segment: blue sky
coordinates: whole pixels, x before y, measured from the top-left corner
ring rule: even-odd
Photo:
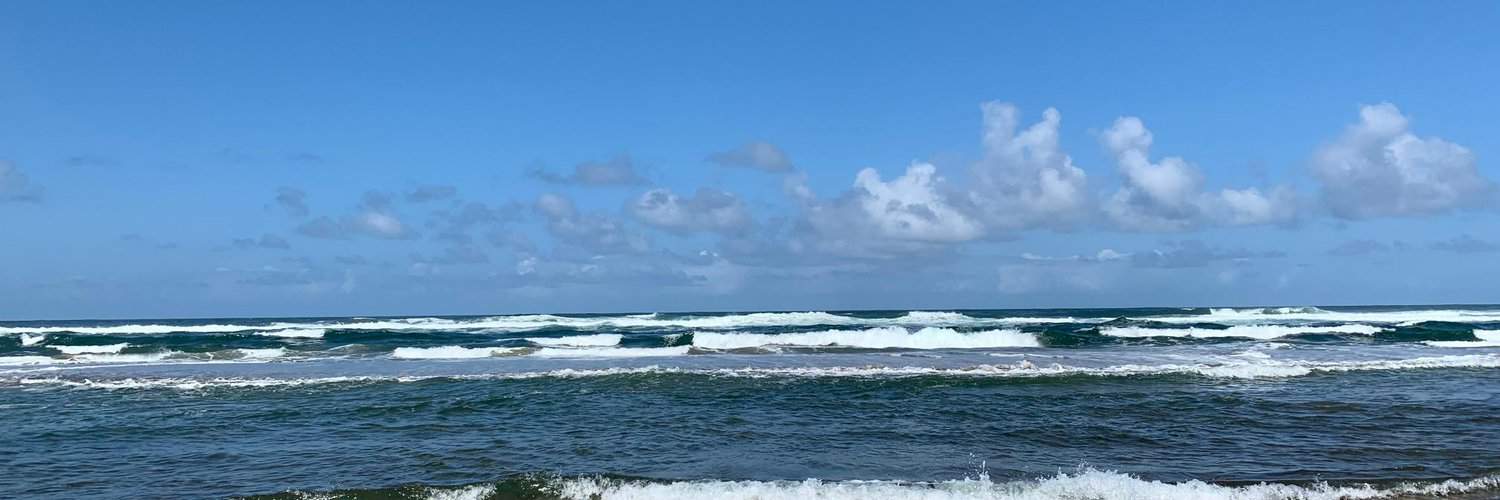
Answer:
[[[491,3],[5,2],[0,37],[0,318],[463,314],[522,312],[1500,302],[1500,222],[1496,210],[1500,61],[1500,6],[1490,2],[1144,3],[878,5],[867,2],[721,4],[634,2],[497,5]]]

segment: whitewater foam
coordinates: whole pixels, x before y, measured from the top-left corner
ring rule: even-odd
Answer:
[[[258,332],[257,335],[285,338],[322,338],[326,333],[326,329],[318,328],[290,328],[282,330],[274,330]]]
[[[623,337],[621,334],[595,334],[593,335],[585,335],[561,337],[549,337],[527,338],[525,340],[531,343],[543,346],[570,346],[579,347],[602,346],[609,346],[618,345]]]
[[[0,334],[38,334],[61,333],[115,335],[182,333],[243,333],[298,338],[314,338],[323,336],[327,330],[377,330],[526,331],[553,328],[592,330],[607,328],[678,328],[716,330],[743,328],[787,326],[942,326],[995,325],[1090,322],[1103,320],[1048,317],[979,318],[956,312],[914,311],[896,317],[870,318],[811,311],[807,312],[766,312],[703,316],[664,317],[658,314],[582,317],[541,314],[458,319],[434,318],[371,319],[355,317],[348,321],[284,322],[251,325],[219,324],[196,325],[132,324],[81,326],[52,326],[0,327]]]
[[[101,345],[73,346],[63,345],[49,345],[47,347],[68,355],[87,354],[118,354],[124,349],[128,347],[128,343],[117,343],[119,344]]]
[[[494,347],[482,347],[441,346],[428,348],[408,347],[396,348],[391,354],[391,358],[404,359],[463,359],[484,358],[512,354],[522,350],[521,348]]]
[[[691,346],[677,346],[675,347],[628,348],[607,347],[603,348],[542,348],[530,355],[534,357],[547,358],[629,358],[675,356],[680,356],[688,354]]]
[[[1207,314],[1145,317],[1153,321],[1176,323],[1258,323],[1296,321],[1309,322],[1377,323],[1407,326],[1423,322],[1450,322],[1463,323],[1486,322],[1500,322],[1500,309],[1421,309],[1374,311],[1334,311],[1311,307],[1281,307],[1283,308],[1213,309]]]
[[[1106,327],[1100,329],[1100,333],[1107,336],[1136,338],[1149,337],[1238,338],[1271,339],[1310,333],[1337,333],[1371,335],[1384,331],[1383,328],[1360,324],[1345,324],[1328,326],[1251,325],[1237,325],[1222,329],[1198,328],[1153,328],[1132,326],[1124,327]]]
[[[967,333],[961,333],[951,329],[928,327],[912,332],[900,327],[883,327],[856,331],[834,330],[815,332],[772,334],[697,332],[693,333],[693,346],[714,349],[735,349],[768,346],[831,346],[880,349],[887,348],[922,349],[1023,347],[1040,347],[1040,342],[1032,335],[1012,330],[995,330]]]
[[[20,345],[24,347],[38,345],[47,339],[47,335],[43,334],[36,335],[28,334],[21,334],[19,337]]]
[[[564,499],[694,500],[705,498],[736,500],[818,499],[827,500],[880,498],[885,499],[956,500],[979,499],[1004,500],[1078,500],[1082,499],[1159,500],[1191,499],[1198,500],[1341,500],[1398,498],[1416,495],[1452,495],[1500,488],[1500,476],[1426,483],[1406,483],[1385,487],[1363,484],[1340,486],[1318,483],[1305,486],[1268,483],[1240,486],[1225,486],[1195,480],[1177,483],[1144,480],[1131,475],[1107,471],[1086,470],[1029,481],[993,482],[984,474],[980,478],[938,482],[866,481],[713,481],[656,482],[585,478],[557,480],[548,488]],[[473,485],[448,491],[474,491]]]
[[[282,357],[287,353],[285,348],[243,349],[237,349],[242,359],[268,359]]]
[[[267,387],[366,382],[414,382],[437,379],[458,380],[522,380],[544,378],[572,379],[640,375],[674,375],[743,378],[883,378],[940,377],[978,378],[1034,378],[1076,376],[1111,377],[1190,375],[1222,379],[1278,379],[1328,373],[1466,368],[1500,368],[1500,355],[1485,354],[1354,361],[1269,360],[1257,357],[1227,357],[1212,363],[1146,365],[1130,364],[1099,367],[1083,367],[1058,364],[1040,365],[1024,360],[1011,364],[984,364],[953,368],[913,366],[755,367],[725,368],[690,368],[651,366],[444,375],[398,376],[373,375],[300,378],[162,378],[80,379],[56,377],[0,378],[0,382],[8,381],[28,385],[53,385],[105,389],[141,389],[154,388],[199,389],[214,387]],[[0,357],[0,365],[16,357]],[[55,362],[53,358],[31,357]]]
[[[1500,347],[1500,330],[1474,330],[1473,335],[1479,339],[1475,341],[1427,341],[1425,344],[1437,347],[1464,348],[1485,347]]]

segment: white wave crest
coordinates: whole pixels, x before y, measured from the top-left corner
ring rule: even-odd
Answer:
[[[281,357],[286,354],[286,348],[265,348],[263,349],[237,349],[242,359],[268,359]]]
[[[261,335],[313,338],[323,336],[329,329],[362,330],[527,331],[549,328],[570,328],[584,330],[607,328],[676,328],[718,330],[742,328],[787,326],[953,326],[1061,323],[1097,320],[1054,317],[979,318],[956,312],[912,311],[901,316],[888,318],[870,318],[820,312],[765,312],[702,316],[663,317],[659,314],[612,316],[566,316],[543,314],[454,319],[440,318],[421,318],[381,319],[355,318],[343,321],[287,322],[248,325],[226,324],[186,325],[152,324],[121,324],[117,325],[0,327],[0,334],[37,334],[64,333],[114,335],[181,333],[232,333],[253,332]]]
[[[833,346],[880,349],[885,348],[926,349],[1020,347],[1041,347],[1034,335],[1011,330],[995,330],[967,333],[961,333],[951,329],[927,327],[914,332],[898,327],[887,327],[854,331],[832,330],[816,332],[769,334],[694,332],[693,346],[715,349],[734,349],[767,346]]]
[[[1292,321],[1396,324],[1405,326],[1428,321],[1465,323],[1484,322],[1500,322],[1500,309],[1418,309],[1375,311],[1334,311],[1311,307],[1284,307],[1282,308],[1211,309],[1209,314],[1146,317],[1153,321],[1176,323],[1191,323],[1206,322],[1230,324],[1237,323],[1258,323]]]
[[[618,348],[614,347],[596,348],[544,348],[536,351],[530,356],[545,358],[629,358],[675,356],[687,355],[690,350],[690,346],[679,346],[675,347],[637,348]]]
[[[1175,337],[1218,338],[1233,337],[1238,338],[1271,339],[1295,335],[1313,333],[1338,333],[1370,335],[1384,331],[1384,328],[1360,324],[1344,324],[1346,325],[1323,326],[1253,325],[1235,325],[1225,329],[1185,328],[1111,327],[1100,328],[1100,334],[1117,337]]]
[[[1485,347],[1500,347],[1500,330],[1474,330],[1473,335],[1479,339],[1475,341],[1427,341],[1426,344],[1437,347],[1464,348]]]
[[[1341,486],[1317,483],[1306,486],[1266,483],[1243,486],[1224,486],[1195,480],[1178,483],[1151,481],[1116,472],[1086,470],[1037,480],[995,483],[983,474],[980,478],[938,482],[864,481],[712,481],[650,482],[587,478],[557,480],[551,487],[559,497],[571,499],[692,500],[707,498],[726,500],[816,499],[831,500],[878,498],[882,499],[959,500],[978,499],[1001,500],[1077,500],[1081,499],[1164,500],[1188,499],[1199,500],[1342,500],[1395,498],[1460,494],[1500,488],[1500,476],[1489,476],[1477,479],[1421,483],[1407,483],[1386,487],[1364,484]],[[469,491],[472,487],[461,487],[451,491]]]
[[[109,380],[83,380],[57,377],[0,379],[25,385],[58,385],[70,387],[105,389],[138,389],[159,388],[195,390],[216,387],[251,388],[345,383],[414,382],[438,379],[461,380],[519,380],[545,378],[571,379],[658,374],[743,378],[900,378],[923,377],[1026,378],[1065,376],[1119,377],[1164,375],[1193,375],[1214,378],[1235,379],[1288,378],[1323,373],[1414,370],[1457,368],[1500,368],[1500,355],[1439,356],[1404,359],[1326,362],[1293,360],[1279,361],[1255,357],[1225,359],[1216,363],[1080,367],[1057,364],[1039,365],[1025,360],[1012,364],[987,364],[956,368],[904,366],[690,368],[651,366],[448,375],[398,376],[345,376],[314,378],[133,378]],[[48,362],[57,362],[54,358],[33,357],[0,357],[0,367],[20,358],[36,358]]]
[[[287,338],[322,338],[326,333],[326,329],[318,328],[289,328],[281,330],[273,330],[258,332],[257,335]]]
[[[48,347],[64,354],[74,355],[81,354],[116,354],[128,347],[128,343],[117,343],[119,344],[101,345],[75,346],[57,345],[49,345]]]
[[[595,334],[593,335],[585,335],[551,338],[552,337],[526,338],[525,340],[534,344],[545,346],[573,346],[577,347],[600,346],[609,346],[618,345],[623,337],[621,334]]]
[[[0,366],[26,366],[49,365],[86,364],[127,364],[150,363],[164,360],[182,353],[175,351],[159,351],[151,353],[121,354],[115,353],[87,353],[72,355],[65,358],[57,358],[45,356],[6,356],[0,357]]]
[[[406,347],[395,348],[390,357],[400,359],[461,359],[484,358],[511,354],[523,349],[520,348],[492,347],[481,347],[473,348],[458,346],[441,346],[428,348]]]
[[[30,334],[21,334],[19,337],[20,345],[24,347],[37,345],[46,340],[47,335],[43,334],[34,335]]]

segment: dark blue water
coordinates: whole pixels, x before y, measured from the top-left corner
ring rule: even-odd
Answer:
[[[808,313],[12,323],[0,325],[0,498],[204,498],[240,496],[389,498],[1490,498],[1500,493],[1500,334],[1500,308],[1419,308],[970,311],[959,313]]]

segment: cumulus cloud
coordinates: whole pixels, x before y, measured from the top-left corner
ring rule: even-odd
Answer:
[[[999,228],[1018,229],[1037,226],[1062,225],[1075,221],[1083,215],[1088,203],[1086,191],[1087,176],[1060,147],[1058,131],[1062,115],[1052,107],[1045,110],[1041,121],[1024,130],[1019,130],[1019,111],[1009,103],[989,102],[982,105],[984,131],[982,140],[983,156],[971,169],[977,183],[967,196],[983,215],[986,222]]]
[[[1217,192],[1203,192],[1203,176],[1195,165],[1180,157],[1168,157],[1152,162],[1149,155],[1154,137],[1138,117],[1120,117],[1100,138],[1106,149],[1112,155],[1123,178],[1121,187],[1103,203],[1103,212],[1113,222],[1124,229],[1142,231],[1183,231],[1209,223],[1247,225],[1290,222],[1295,216],[1297,201],[1295,193],[1290,188],[1278,187],[1267,193],[1256,188],[1238,189],[1224,189]]]
[[[707,157],[707,161],[726,167],[733,167],[757,169],[769,172],[789,172],[794,168],[789,156],[782,150],[773,144],[762,141],[752,141],[733,149],[712,153]]]
[[[298,217],[307,216],[310,212],[306,199],[307,195],[303,190],[291,187],[279,187],[275,199],[276,204],[281,207],[290,215]]]
[[[1459,253],[1490,253],[1500,251],[1500,245],[1489,241],[1478,239],[1466,233],[1451,239],[1432,243],[1429,247],[1435,250]]]
[[[731,193],[711,188],[699,188],[693,196],[680,196],[667,189],[655,189],[645,192],[630,204],[629,210],[639,220],[652,226],[679,233],[706,232],[734,233],[745,229],[751,224],[751,218],[745,205],[740,199]]]
[[[1385,103],[1361,107],[1359,122],[1348,127],[1338,139],[1318,150],[1312,159],[1312,172],[1322,186],[1323,202],[1334,215],[1351,220],[1384,216],[1413,216],[1439,214],[1459,209],[1493,205],[1496,185],[1477,171],[1475,156],[1467,148],[1436,137],[1420,138],[1410,132],[1410,120],[1394,105]]]
[[[599,162],[595,161],[585,162],[575,165],[571,173],[563,174],[540,169],[533,170],[530,175],[535,178],[549,183],[591,186],[611,186],[644,184],[646,180],[636,172],[636,168],[632,159],[626,155],[621,155],[607,161]]]
[[[570,199],[559,195],[550,193],[539,196],[533,209],[544,218],[549,233],[559,242],[570,245],[594,254],[611,254],[641,252],[647,250],[648,244],[644,237],[628,228],[620,220],[601,214],[586,214],[579,211]]]
[[[39,202],[42,197],[42,191],[40,187],[32,183],[27,175],[19,170],[14,164],[8,161],[0,160],[0,202]]]

